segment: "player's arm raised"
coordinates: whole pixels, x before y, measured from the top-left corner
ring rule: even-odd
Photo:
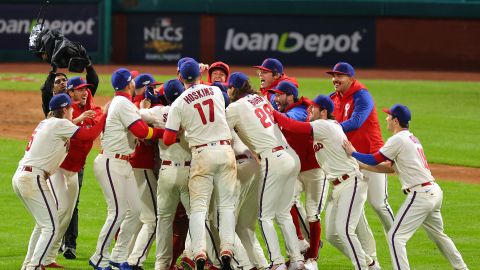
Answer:
[[[290,118],[285,115],[284,114],[277,111],[273,111],[273,115],[276,121],[282,129],[285,129],[290,132],[300,134],[311,135],[313,131],[311,126],[309,122],[300,122]]]

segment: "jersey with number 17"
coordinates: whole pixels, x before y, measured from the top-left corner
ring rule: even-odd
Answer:
[[[231,140],[231,133],[226,121],[225,110],[225,101],[222,92],[218,87],[201,84],[196,84],[185,90],[172,104],[169,111],[167,121],[165,127],[169,130],[178,131],[184,128],[186,139],[191,147],[221,140]]]
[[[261,153],[279,146],[287,146],[288,144],[278,126],[275,122],[272,114],[273,110],[270,104],[266,99],[255,94],[250,94],[230,104],[226,110],[228,125],[229,123],[230,128],[235,129],[243,142],[256,153]]]

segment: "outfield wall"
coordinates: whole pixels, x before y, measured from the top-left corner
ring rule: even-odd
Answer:
[[[479,70],[480,56],[480,1],[464,0],[418,0],[414,1],[360,0],[295,0],[113,0],[56,0],[47,16],[50,21],[58,20],[56,28],[67,29],[68,20],[93,21],[94,26],[88,35],[72,31],[67,37],[83,43],[96,62],[131,63],[174,63],[180,58],[188,55],[207,63],[219,60],[227,60],[231,64],[250,65],[259,63],[266,57],[276,57],[288,65],[301,66],[330,66],[339,60],[350,61],[357,66],[383,68],[467,70]],[[31,61],[36,59],[26,51],[28,35],[27,29],[20,35],[13,33],[12,20],[32,21],[42,1],[27,1],[0,0],[0,61]]]

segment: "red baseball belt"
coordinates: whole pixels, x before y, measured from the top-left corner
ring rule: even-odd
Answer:
[[[195,150],[196,149],[207,146],[211,145],[212,146],[217,144],[218,143],[220,145],[231,145],[231,144],[230,140],[218,140],[220,141],[208,143],[194,146]]]
[[[407,188],[403,190],[404,194],[407,194],[411,192],[411,188],[418,186],[422,186],[423,187],[428,186],[434,184],[430,181],[429,182],[425,182],[411,187],[409,188]]]
[[[175,162],[168,160],[162,160],[162,165],[167,165],[167,166],[171,165],[180,166],[191,166],[191,161],[179,162]]]
[[[334,185],[335,186],[341,183],[350,178],[351,177],[347,174],[345,174],[332,181],[333,186]]]

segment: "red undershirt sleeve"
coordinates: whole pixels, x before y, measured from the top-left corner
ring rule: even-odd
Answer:
[[[100,119],[100,121],[92,127],[91,128],[81,127],[78,130],[72,137],[73,138],[84,141],[92,141],[96,139],[100,134],[102,131],[104,127],[107,115],[105,113]]]
[[[282,113],[278,112],[279,111],[274,111],[273,114],[275,119],[280,126],[288,131],[293,133],[300,134],[311,135],[312,133],[312,128],[309,122],[300,122],[293,119],[289,118]]]
[[[164,144],[168,146],[173,144],[176,143],[177,131],[172,130],[168,129],[166,129],[163,136],[163,140]]]

